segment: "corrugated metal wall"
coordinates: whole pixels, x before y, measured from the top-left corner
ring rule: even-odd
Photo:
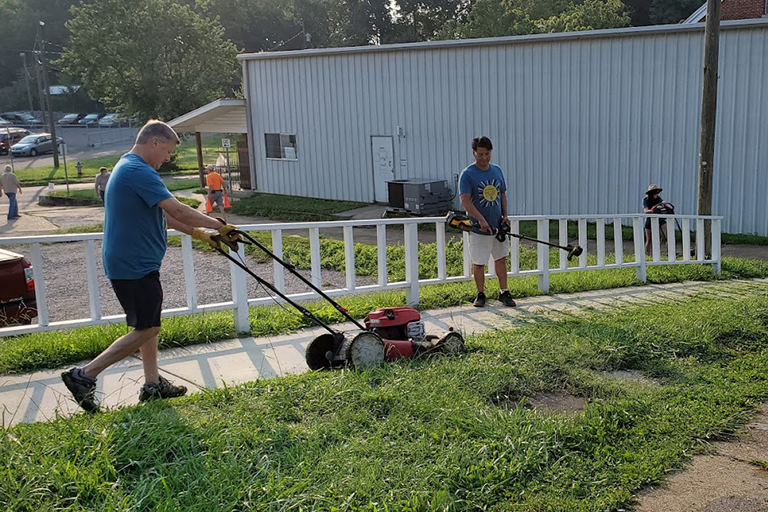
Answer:
[[[325,198],[374,201],[371,135],[391,135],[394,139],[396,178],[432,178],[450,180],[473,160],[469,144],[473,135],[486,134],[494,141],[493,161],[506,170],[510,214],[626,213],[641,210],[641,197],[651,181],[665,188],[662,197],[676,205],[678,213],[695,213],[696,203],[698,141],[702,78],[703,30],[681,29],[676,25],[657,32],[611,31],[609,36],[575,39],[535,37],[482,45],[411,46],[395,51],[330,52],[277,58],[245,58],[245,80],[251,120],[251,142],[258,188],[263,191]],[[724,231],[768,234],[768,25],[725,25],[721,33],[721,46],[714,203],[714,213],[725,216]],[[298,161],[278,161],[265,159],[264,133],[285,132],[297,133]],[[397,137],[397,127],[404,129],[404,138]]]

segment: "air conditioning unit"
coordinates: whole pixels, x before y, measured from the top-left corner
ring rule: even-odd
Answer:
[[[387,181],[389,200],[389,211],[427,216],[443,214],[450,210],[453,197],[447,181],[443,180],[410,179]]]

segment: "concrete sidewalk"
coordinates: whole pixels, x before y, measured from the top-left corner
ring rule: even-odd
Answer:
[[[727,296],[742,296],[745,292],[745,284],[768,285],[768,278],[754,281],[738,281],[703,283],[692,282],[594,291],[565,295],[543,296],[520,299],[516,308],[507,308],[494,301],[482,309],[467,305],[444,309],[426,311],[422,313],[428,332],[443,331],[451,325],[466,335],[495,330],[517,328],[541,317],[556,318],[593,311],[617,310],[627,305],[679,299],[683,296],[702,293]],[[249,337],[162,351],[160,355],[161,373],[171,380],[187,386],[191,393],[263,379],[305,372],[307,368],[304,358],[304,351],[308,343],[325,330],[313,328],[290,334],[257,338]],[[61,368],[22,375],[0,377],[0,414],[5,427],[23,422],[48,421],[60,416],[69,417],[79,410],[60,379]],[[138,394],[143,381],[141,360],[131,357],[107,370],[98,380],[98,396],[104,407],[111,408],[138,403]],[[353,330],[353,324],[342,324],[335,327],[342,330]]]

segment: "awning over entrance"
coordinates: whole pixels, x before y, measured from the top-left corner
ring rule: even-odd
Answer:
[[[234,99],[219,99],[172,120],[168,124],[178,132],[217,133],[247,133],[246,108],[246,100]]]
[[[245,143],[247,148],[247,133],[246,104],[245,100],[235,99],[219,99],[172,120],[168,123],[177,133],[194,132],[196,140],[198,167],[201,185],[205,186],[205,178],[203,172],[204,166],[201,133],[242,134],[246,134]],[[247,150],[233,145],[233,149],[238,155],[241,188],[251,188],[252,178]]]

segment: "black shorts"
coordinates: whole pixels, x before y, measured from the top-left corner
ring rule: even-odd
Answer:
[[[160,327],[163,294],[158,271],[154,271],[139,279],[131,280],[119,279],[111,280],[112,287],[126,315],[126,324],[139,330],[155,327]]]

